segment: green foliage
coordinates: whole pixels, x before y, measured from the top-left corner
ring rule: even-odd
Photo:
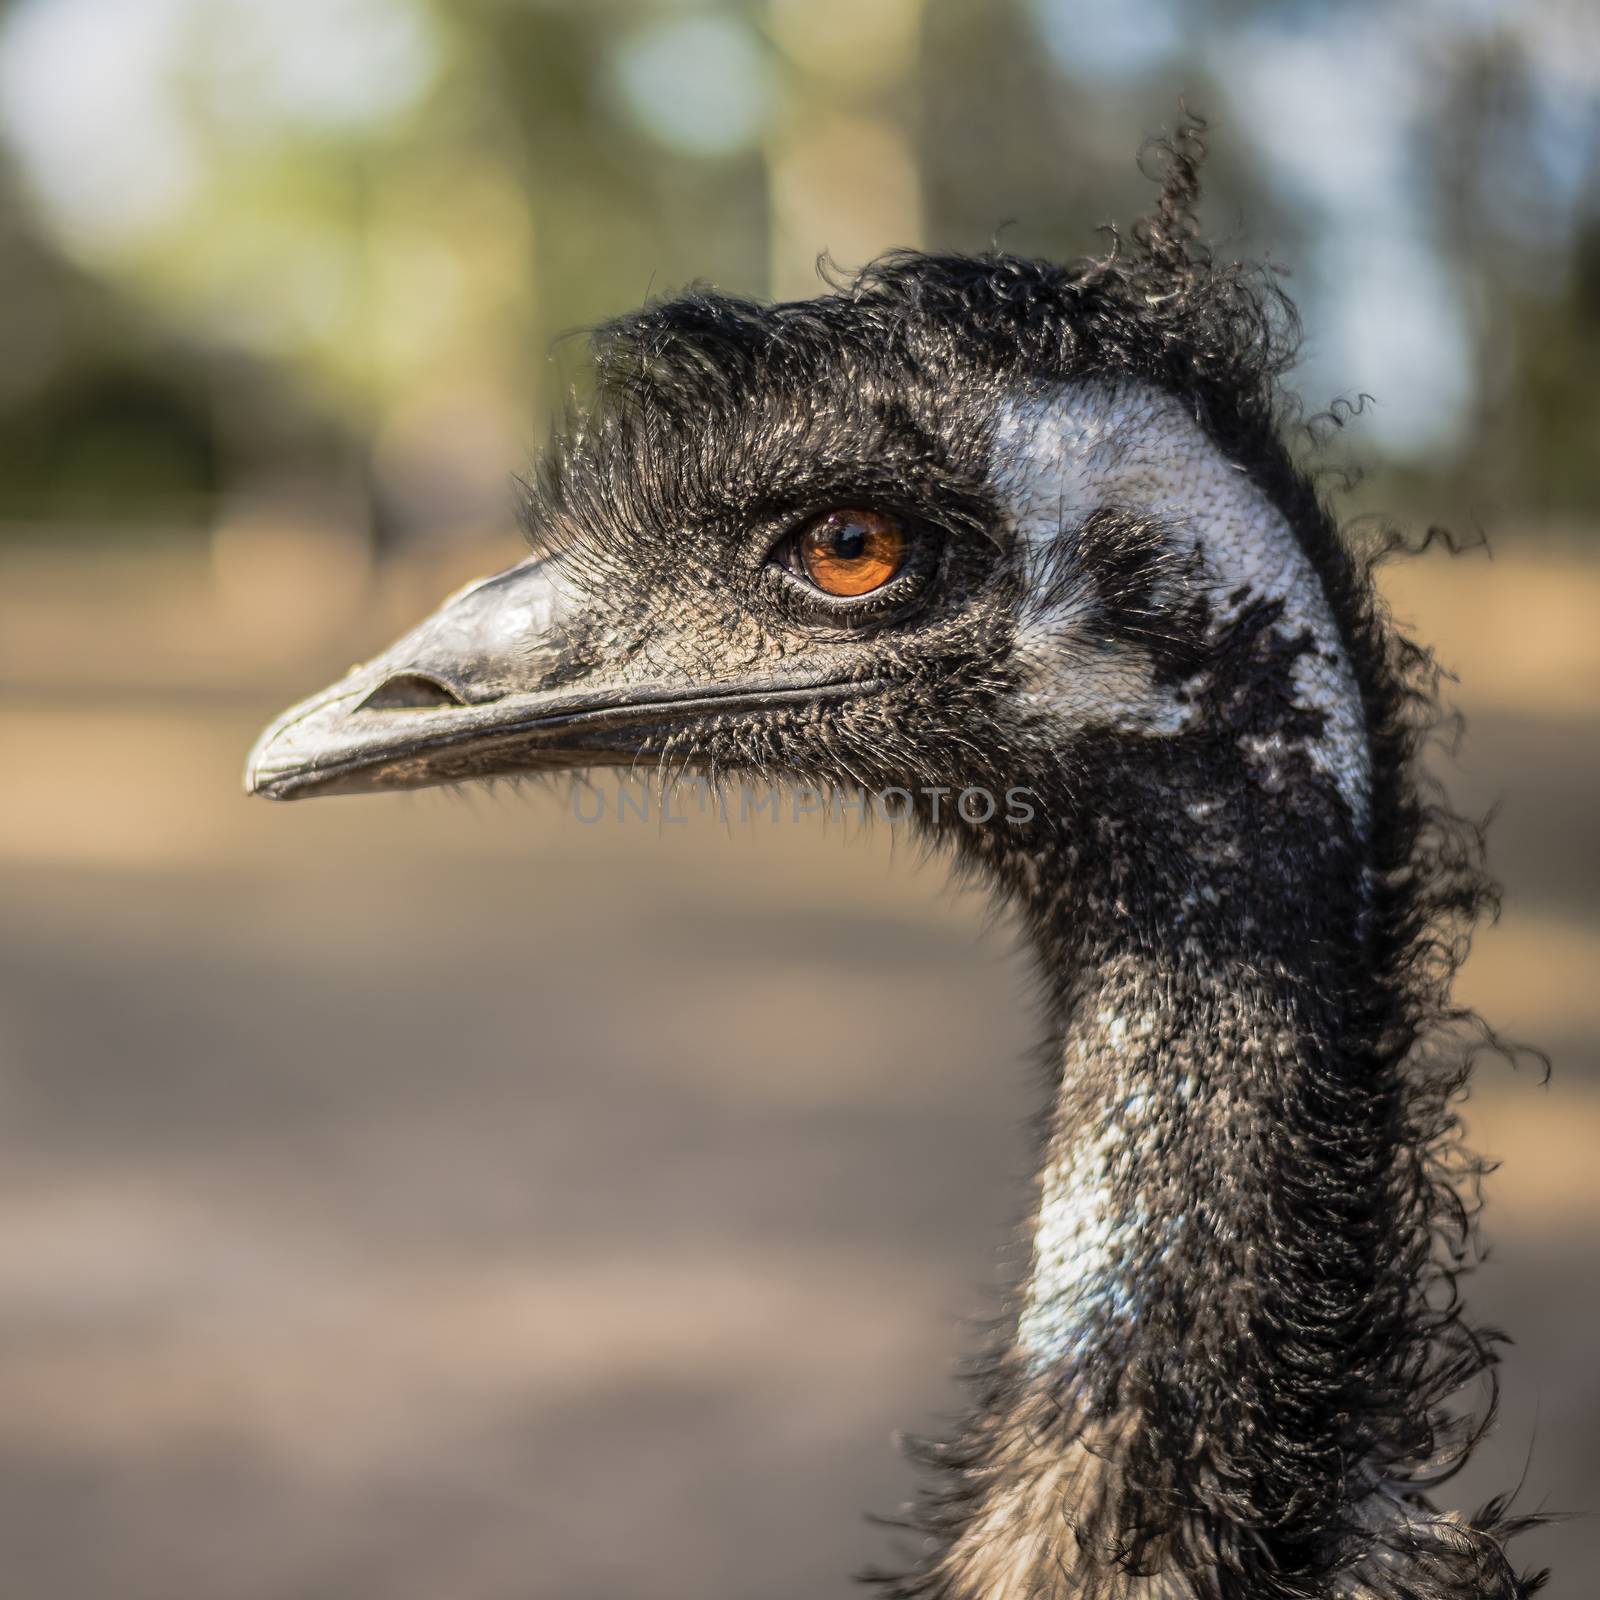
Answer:
[[[223,8],[200,7],[166,88],[198,174],[182,208],[132,237],[78,239],[19,191],[0,211],[0,328],[12,369],[0,375],[0,515],[150,514],[183,503],[199,517],[240,478],[347,473],[352,455],[390,501],[448,502],[444,518],[488,517],[583,373],[580,331],[655,294],[703,280],[738,293],[801,292],[811,249],[869,250],[901,243],[1065,256],[1096,249],[1099,225],[1138,214],[1148,193],[1133,154],[1187,99],[1216,123],[1207,177],[1206,222],[1225,250],[1296,262],[1314,341],[1325,338],[1329,264],[1359,228],[1384,236],[1384,214],[1349,223],[1304,177],[1313,150],[1279,142],[1243,109],[1250,62],[1335,23],[1292,2],[1142,0],[1126,38],[1165,41],[1111,71],[1087,45],[1100,9],[1047,0],[775,0],[669,5],[651,0],[370,0],[366,12],[402,14],[430,54],[415,85],[318,119],[284,93],[257,93]],[[1321,148],[1323,177],[1381,159],[1409,176],[1417,237],[1430,243],[1471,308],[1475,405],[1447,458],[1396,462],[1403,474],[1443,475],[1501,509],[1570,516],[1600,507],[1600,393],[1591,377],[1600,354],[1600,95],[1577,88],[1548,42],[1463,19],[1428,39],[1428,117],[1390,128],[1387,156],[1350,116],[1350,154]],[[1410,49],[1422,14],[1403,7],[1340,12],[1344,24]],[[685,42],[720,39],[743,82],[706,78]],[[671,136],[727,96],[757,117],[709,119],[703,138]],[[1383,451],[1382,415],[1360,431],[1361,453]],[[855,231],[817,223],[855,205]],[[315,8],[304,47],[316,65]]]

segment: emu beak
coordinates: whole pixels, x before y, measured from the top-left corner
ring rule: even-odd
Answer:
[[[510,773],[530,773],[632,762],[651,740],[692,729],[697,722],[873,687],[797,675],[697,681],[642,677],[624,661],[576,664],[571,642],[584,628],[585,601],[558,559],[531,559],[456,594],[428,619],[379,656],[283,714],[261,736],[247,759],[245,791],[277,799],[422,787]]]

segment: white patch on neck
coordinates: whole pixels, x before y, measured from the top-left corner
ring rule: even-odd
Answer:
[[[1200,552],[1214,620],[1224,626],[1251,600],[1281,601],[1280,632],[1312,640],[1290,669],[1297,703],[1324,716],[1323,732],[1303,746],[1312,764],[1335,782],[1359,828],[1369,811],[1370,762],[1358,690],[1319,580],[1290,526],[1242,470],[1221,453],[1176,398],[1147,386],[1084,379],[1003,402],[995,431],[992,485],[1040,571],[1053,550],[1070,559],[1073,533],[1092,512],[1107,506],[1156,518],[1193,535]],[[1052,605],[1026,609],[1018,627],[1017,650],[1031,699],[1072,729],[1102,724],[1157,735],[1181,732],[1194,708],[1155,685],[1149,657],[1135,647],[1090,646],[1077,626],[1095,603],[1087,588]],[[1273,752],[1249,751],[1253,759],[1270,762]]]
[[[1119,1056],[1143,1054],[1157,1022],[1150,1012],[1127,1018],[1108,1009],[1095,1016],[1093,1027],[1068,1034],[1064,1086],[1106,1075],[1105,1099],[1092,1107],[1078,1107],[1077,1125],[1058,1128],[1042,1179],[1032,1270],[1017,1330],[1018,1346],[1042,1369],[1086,1353],[1089,1340],[1131,1322],[1137,1315],[1138,1254],[1151,1219],[1139,1201],[1137,1175],[1147,1123],[1146,1091],[1117,1069]]]

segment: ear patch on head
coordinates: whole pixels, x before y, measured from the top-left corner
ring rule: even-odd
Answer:
[[[1143,385],[1079,379],[1006,400],[996,420],[990,480],[1020,546],[1025,581],[1014,646],[1026,696],[1073,731],[1094,726],[1166,736],[1186,730],[1196,718],[1194,685],[1184,683],[1185,646],[1218,642],[1248,611],[1272,607],[1276,632],[1302,644],[1287,667],[1291,713],[1305,730],[1296,741],[1313,767],[1333,782],[1359,827],[1369,812],[1369,758],[1356,683],[1316,573],[1284,518],[1240,468],[1223,454],[1173,396]],[[1278,755],[1240,746],[1245,757],[1270,777]]]

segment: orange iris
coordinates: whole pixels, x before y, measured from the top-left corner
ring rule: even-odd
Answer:
[[[827,594],[840,597],[860,596],[883,586],[902,568],[910,545],[902,528],[889,517],[869,510],[843,509],[824,513],[804,529],[797,544],[800,562],[809,579]]]

